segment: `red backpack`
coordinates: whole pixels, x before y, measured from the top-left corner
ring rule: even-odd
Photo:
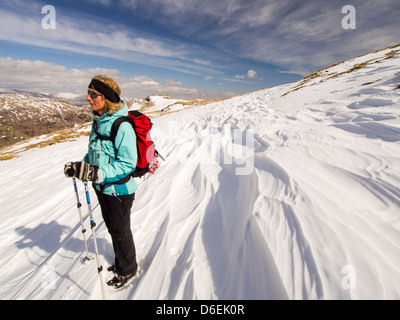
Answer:
[[[100,140],[111,140],[115,145],[115,139],[120,125],[124,122],[130,122],[136,134],[137,146],[137,163],[135,171],[130,174],[134,177],[141,177],[147,173],[154,173],[158,166],[158,152],[154,149],[154,144],[150,136],[150,132],[152,125],[150,118],[140,112],[135,110],[136,111],[129,111],[128,116],[116,118],[111,128],[110,137],[99,134],[95,127],[94,130]]]

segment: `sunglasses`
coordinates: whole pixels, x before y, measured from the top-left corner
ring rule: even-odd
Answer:
[[[100,93],[88,90],[88,94],[91,98],[92,99],[93,99],[98,98],[96,97],[103,95]]]

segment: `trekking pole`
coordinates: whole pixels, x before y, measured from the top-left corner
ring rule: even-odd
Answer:
[[[105,294],[104,286],[102,277],[102,273],[103,268],[100,262],[98,251],[96,238],[95,233],[95,228],[96,224],[94,221],[89,195],[88,186],[87,182],[84,182],[86,196],[89,213],[90,219],[90,224],[92,231],[94,245],[96,258],[100,283],[101,283],[101,287],[103,299],[106,299]]]
[[[93,259],[93,257],[89,255],[86,237],[85,232],[86,234],[86,228],[85,230],[84,225],[81,211],[81,207],[82,205],[79,199],[79,197],[77,187],[76,179],[74,176],[73,181],[73,183],[76,197],[77,205],[78,210],[80,219],[81,229],[84,241],[84,242],[86,253],[85,261],[86,260],[90,261],[89,260]]]

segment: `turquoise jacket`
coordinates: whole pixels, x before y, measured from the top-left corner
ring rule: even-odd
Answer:
[[[119,117],[128,115],[128,108],[125,102],[121,100],[124,104],[123,107],[110,115],[107,113],[99,117],[94,115],[89,141],[88,151],[83,160],[91,165],[98,167],[98,178],[95,182],[96,189],[100,191],[102,190],[104,194],[118,196],[133,194],[137,191],[137,184],[133,177],[126,184],[114,184],[134,171],[136,167],[137,158],[136,135],[130,123],[124,121],[120,126],[115,139],[115,147],[112,141],[99,139],[93,129],[96,124],[99,134],[109,136],[113,122]]]

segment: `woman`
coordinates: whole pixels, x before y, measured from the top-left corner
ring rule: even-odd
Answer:
[[[100,139],[98,135],[110,136],[111,127],[116,118],[128,115],[128,108],[125,102],[120,99],[121,89],[114,79],[102,75],[94,77],[89,85],[87,98],[94,115],[89,141],[88,152],[81,162],[67,163],[64,170],[66,177],[75,177],[83,181],[92,181],[100,205],[103,218],[111,236],[115,255],[115,263],[107,269],[115,273],[114,279],[108,281],[108,285],[121,286],[137,273],[137,266],[135,247],[130,226],[130,212],[137,188],[136,182],[130,175],[136,168],[137,155],[136,144],[136,136],[131,124],[127,122],[121,123],[114,142]]]

